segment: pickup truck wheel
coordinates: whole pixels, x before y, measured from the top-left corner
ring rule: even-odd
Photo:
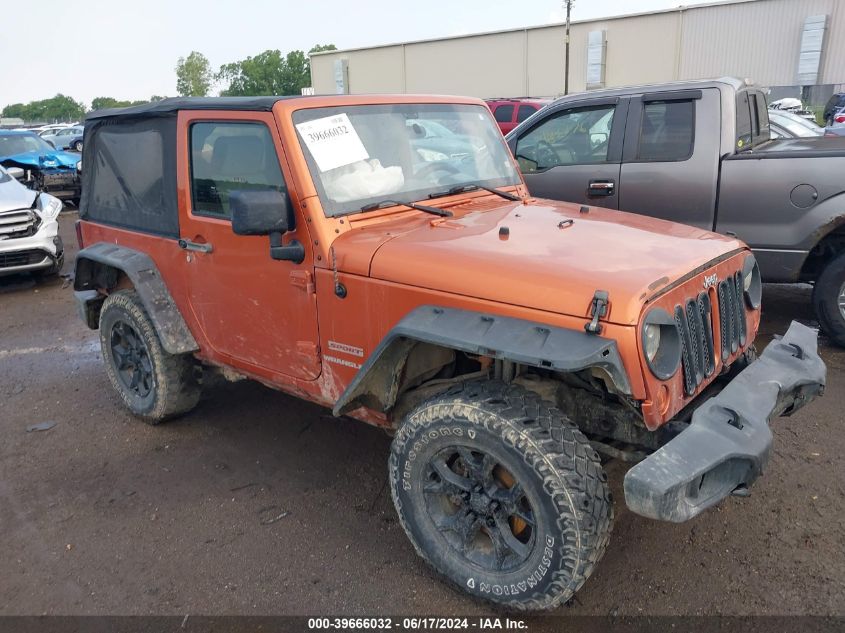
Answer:
[[[163,348],[154,327],[136,293],[131,290],[121,290],[109,295],[104,302],[100,313],[99,332],[101,347],[109,380],[123,402],[132,413],[148,423],[155,424],[184,413],[194,408],[199,400],[201,389],[197,376],[199,367],[191,355],[169,355]]]
[[[845,255],[840,255],[826,266],[814,285],[812,298],[816,314],[822,329],[837,345],[845,347]]]
[[[569,600],[590,575],[607,547],[613,515],[610,492],[598,456],[575,425],[553,406],[522,387],[496,382],[472,382],[459,385],[411,410],[393,439],[389,463],[389,478],[393,499],[402,525],[419,555],[441,574],[471,595],[519,610],[551,609]]]

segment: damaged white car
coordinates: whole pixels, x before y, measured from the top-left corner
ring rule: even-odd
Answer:
[[[31,190],[18,182],[14,175],[15,168],[5,169],[0,166],[0,276],[24,272],[30,272],[37,275],[57,274],[61,270],[64,258],[63,243],[58,234],[58,218],[63,203],[52,195]]]

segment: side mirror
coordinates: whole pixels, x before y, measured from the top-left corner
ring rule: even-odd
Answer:
[[[269,235],[271,259],[291,261],[301,263],[305,257],[305,248],[298,240],[293,240],[284,246],[282,242],[282,235],[295,227],[290,223],[291,211],[288,196],[284,193],[274,190],[236,190],[229,193],[229,203],[232,219],[232,229],[235,234],[247,236]]]
[[[22,180],[25,176],[25,172],[22,168],[16,167],[9,167],[5,169],[9,175],[17,180]]]
[[[55,143],[51,140],[46,140],[47,144],[51,146],[54,149],[56,149]]]
[[[229,201],[232,218],[232,228],[234,233],[240,235],[269,235],[275,232],[285,233],[289,230],[288,221],[290,210],[287,195],[275,190],[235,190],[230,192]]]

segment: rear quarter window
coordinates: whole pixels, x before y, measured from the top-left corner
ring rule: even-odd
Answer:
[[[100,119],[91,123],[85,144],[85,166],[82,172],[82,199],[80,217],[139,231],[178,237],[178,218],[175,176],[175,117],[161,117],[153,119]]]
[[[746,91],[738,93],[736,99],[736,133],[735,146],[738,151],[746,150],[751,144],[752,136],[752,124],[748,94]]]

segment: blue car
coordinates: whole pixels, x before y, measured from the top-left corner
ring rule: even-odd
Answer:
[[[20,182],[32,189],[47,192],[63,200],[69,200],[78,205],[81,188],[80,176],[81,168],[80,155],[69,152],[57,150],[33,132],[0,130],[0,165],[7,168],[16,166],[25,172]]]

